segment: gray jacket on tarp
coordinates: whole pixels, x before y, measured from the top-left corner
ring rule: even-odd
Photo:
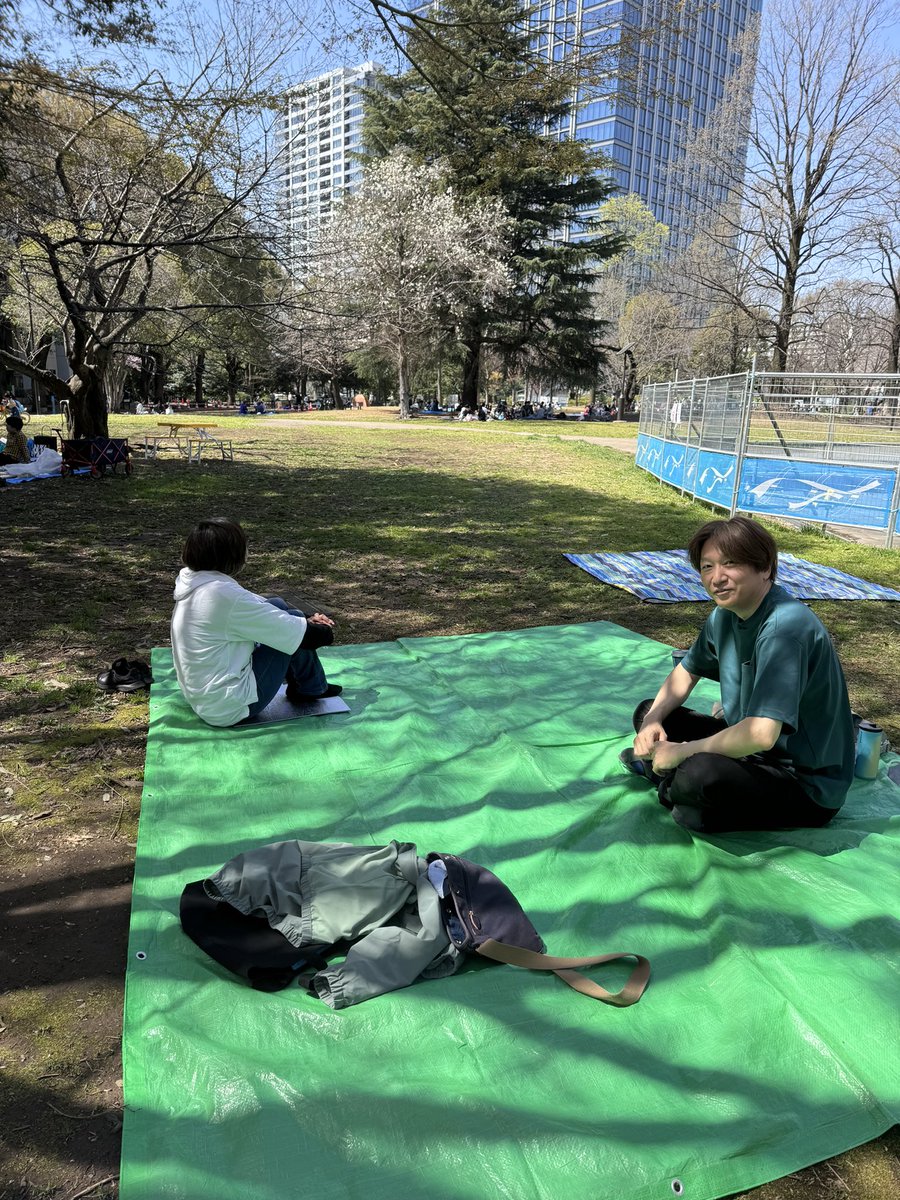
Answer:
[[[439,898],[426,873],[427,865],[410,842],[377,847],[295,841],[270,844],[235,856],[203,884],[210,897],[223,900],[245,915],[262,916],[298,949],[314,945],[331,945],[343,940],[354,941],[344,960],[315,975],[311,985],[320,998],[336,1010],[411,984],[418,978],[439,978],[455,972],[460,955],[444,931]]]

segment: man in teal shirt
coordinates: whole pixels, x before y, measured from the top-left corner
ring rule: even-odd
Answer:
[[[656,697],[639,705],[634,714],[634,747],[621,755],[626,767],[656,784],[660,801],[686,828],[701,831],[823,826],[840,810],[854,773],[855,735],[844,676],[828,632],[811,610],[776,585],[777,548],[772,536],[754,521],[740,517],[707,523],[694,535],[688,548],[691,561],[716,605],[689,651],[664,682]],[[720,682],[723,716],[706,716],[682,706],[701,677]]]

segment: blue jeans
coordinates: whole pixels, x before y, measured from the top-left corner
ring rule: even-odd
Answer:
[[[327,678],[315,650],[300,647],[291,655],[259,643],[252,654],[252,668],[256,683],[258,698],[249,708],[248,719],[254,717],[269,704],[285,681],[292,685],[302,694],[315,696],[323,694],[327,686]],[[278,597],[266,597],[270,604],[296,616],[303,615]]]

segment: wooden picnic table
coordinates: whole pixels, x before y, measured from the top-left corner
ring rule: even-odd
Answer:
[[[179,420],[173,421],[161,421],[157,423],[160,427],[168,428],[170,437],[178,437],[180,429],[186,429],[193,430],[198,432],[202,430],[218,428],[218,424],[214,423]]]
[[[223,459],[233,460],[232,441],[214,437],[208,431],[220,428],[218,422],[197,421],[180,419],[158,421],[157,425],[168,432],[147,438],[144,447],[144,458],[156,457],[162,443],[174,442],[176,450],[190,462],[199,462],[204,449],[214,448],[220,451]]]

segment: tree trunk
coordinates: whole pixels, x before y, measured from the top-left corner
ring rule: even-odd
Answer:
[[[343,407],[340,395],[340,390],[336,376],[332,376],[329,381],[329,387],[331,392],[333,403],[335,409]]]
[[[636,390],[637,376],[636,360],[633,353],[629,348],[623,352],[624,364],[623,385],[619,401],[617,416],[619,420],[624,419],[625,410],[632,400]]]
[[[408,385],[408,365],[405,347],[401,344],[398,354],[398,384],[399,416],[403,419],[410,417],[410,403]]]
[[[804,231],[798,227],[792,237],[781,289],[781,303],[776,325],[772,370],[777,373],[784,373],[787,369],[794,313],[794,304],[796,293],[800,247]]]
[[[71,379],[69,385],[71,394],[70,407],[71,435],[75,438],[108,437],[108,418],[106,397],[101,371],[83,366],[78,374]]]
[[[194,407],[199,409],[204,407],[205,402],[204,391],[204,379],[206,363],[206,349],[199,349],[195,359],[193,375]]]
[[[110,357],[104,372],[104,386],[109,403],[108,405],[109,411],[117,413],[121,411],[124,392],[125,379],[128,369],[125,363],[124,355],[120,353]]]
[[[144,406],[149,407],[153,388],[153,374],[155,370],[155,358],[151,349],[144,344],[140,349],[141,364],[136,383],[136,390],[138,399]]]
[[[893,295],[893,308],[888,351],[887,372],[893,374],[900,372],[900,288]]]
[[[153,401],[156,407],[161,411],[165,409],[165,387],[169,365],[169,360],[158,350],[154,355],[156,367],[153,379]]]
[[[482,338],[481,331],[477,330],[462,341],[465,351],[460,399],[461,406],[469,408],[477,407],[480,364],[482,345]]]
[[[742,362],[740,330],[736,316],[733,312],[731,318],[730,361],[730,372],[735,375],[741,370]]]
[[[230,352],[225,355],[225,366],[227,382],[227,391],[228,401],[230,405],[236,405],[236,396],[240,380],[241,370],[241,365],[238,359]]]

